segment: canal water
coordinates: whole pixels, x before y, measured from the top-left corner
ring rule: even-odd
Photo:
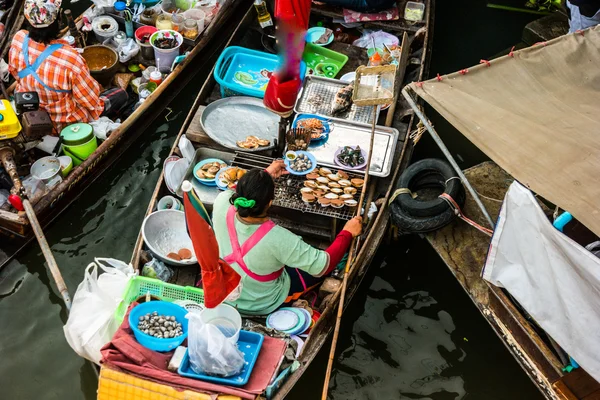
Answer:
[[[344,316],[330,391],[332,399],[416,399],[429,400],[472,399],[542,399],[540,395],[436,254],[423,239],[415,236],[402,238],[400,242],[380,249],[361,287]],[[66,320],[66,313],[38,247],[34,243],[0,272],[0,386],[2,399],[95,399],[97,381],[90,367],[71,350],[64,339],[62,327]],[[65,212],[45,232],[72,295],[83,276],[84,267],[95,257],[111,257],[128,260],[162,164],[202,82],[197,77],[172,105],[175,119],[166,123],[163,113],[141,139]],[[532,16],[487,9],[483,1],[469,0],[460,2],[438,1],[431,72],[447,73],[474,64],[519,42],[522,29]],[[429,115],[464,168],[486,159],[482,154],[434,114]],[[319,398],[329,349],[324,349],[288,398],[294,400]],[[415,158],[439,156],[439,152],[425,136],[417,148]]]

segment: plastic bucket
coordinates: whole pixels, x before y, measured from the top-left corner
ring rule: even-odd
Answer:
[[[67,156],[71,157],[75,166],[79,165],[91,155],[97,148],[97,140],[95,136],[87,142],[79,145],[69,145],[63,144],[63,151]]]
[[[171,67],[175,59],[179,54],[179,49],[183,41],[182,35],[173,30],[160,30],[151,35],[150,41],[154,49],[154,53],[156,65],[160,72],[170,73]],[[175,37],[177,41],[177,46],[170,49],[161,49],[155,46],[155,40],[165,37]]]
[[[205,324],[211,324],[216,326],[227,338],[235,343],[237,343],[242,324],[242,318],[238,311],[232,306],[225,304],[221,304],[214,308],[206,308],[201,312],[200,317]]]
[[[183,13],[184,18],[189,19],[193,19],[197,21],[198,25],[198,30],[199,34],[204,30],[205,24],[206,14],[203,10],[195,8],[193,8],[188,10]]]
[[[118,33],[119,26],[116,20],[110,16],[102,15],[94,19],[92,23],[92,29],[95,35],[97,40],[102,44],[107,40],[112,38]]]
[[[142,26],[135,31],[135,38],[137,42],[141,49],[141,54],[144,59],[151,60],[154,58],[154,51],[152,46],[149,40],[143,44],[141,40],[143,36],[148,34],[152,35],[153,33],[158,32],[156,28],[152,26]]]

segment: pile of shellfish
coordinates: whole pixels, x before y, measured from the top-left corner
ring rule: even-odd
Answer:
[[[317,203],[322,207],[326,207],[341,208],[345,206],[352,208],[357,206],[359,202],[355,199],[355,195],[361,190],[364,184],[364,180],[360,178],[349,178],[348,174],[341,170],[336,173],[327,168],[321,168],[306,175],[306,179],[304,183],[304,187],[300,189],[302,200],[307,204]]]

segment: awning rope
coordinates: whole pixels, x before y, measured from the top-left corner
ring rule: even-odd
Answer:
[[[445,200],[454,211],[457,216],[461,219],[481,232],[491,237],[493,233],[493,230],[484,227],[480,225],[474,221],[466,217],[463,213],[460,207],[452,197],[446,193],[442,193],[439,197]]]

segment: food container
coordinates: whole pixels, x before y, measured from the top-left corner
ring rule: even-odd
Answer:
[[[205,324],[214,324],[224,335],[229,340],[235,343],[238,341],[242,323],[242,319],[240,313],[233,307],[223,303],[214,308],[206,308],[201,312],[200,317]]]
[[[91,46],[87,46],[83,51],[82,56],[85,60],[90,70],[92,77],[97,80],[100,85],[104,86],[108,86],[112,80],[118,68],[118,55],[116,51],[109,47],[104,45],[93,45]]]
[[[128,321],[138,343],[151,350],[159,352],[167,352],[176,349],[187,338],[188,330],[188,320],[184,317],[187,313],[186,309],[176,304],[164,301],[150,301],[135,306],[130,312]],[[177,337],[171,338],[157,338],[143,332],[138,327],[139,317],[156,311],[160,315],[167,315],[176,317],[176,322],[181,323],[183,334]]]
[[[169,30],[173,28],[172,19],[172,17],[170,13],[163,13],[158,16],[156,22],[156,29],[159,30]]]
[[[184,22],[183,29],[182,33],[184,37],[188,39],[193,40],[198,36],[199,32],[198,25],[198,21],[197,21],[193,19],[186,19]]]
[[[95,18],[92,22],[92,29],[95,35],[97,40],[101,43],[103,43],[107,40],[111,39],[117,34],[118,30],[118,25],[117,21],[113,18],[107,15],[103,15]]]
[[[156,9],[152,8],[146,8],[143,12],[140,17],[140,23],[150,26],[154,26],[158,17],[159,13]]]
[[[48,188],[51,188],[62,182],[62,178],[60,174],[61,167],[60,162],[58,158],[51,156],[47,156],[49,157],[44,157],[36,161],[32,166],[30,171],[32,176],[37,179],[45,183]]]
[[[348,61],[348,57],[341,53],[310,43],[306,43],[306,44],[302,59],[306,64],[308,68],[313,70],[314,74],[318,76],[325,76],[329,78],[334,78]]]
[[[160,30],[151,35],[150,41],[154,49],[156,65],[159,71],[167,73],[171,72],[171,67],[175,59],[179,54],[179,48],[183,42],[183,38],[181,34],[173,30]],[[165,49],[160,47],[158,44],[163,39],[174,39],[176,44],[174,47]]]
[[[183,31],[185,19],[183,15],[181,14],[172,14],[172,29],[176,31],[181,33]]]
[[[60,134],[63,140],[63,152],[72,159],[75,166],[79,165],[91,155],[97,148],[97,140],[93,133],[93,129],[92,126],[86,123],[77,123],[68,126],[63,129]]]
[[[424,16],[425,10],[425,4],[417,2],[408,1],[405,7],[404,15],[404,19],[408,21],[417,22],[422,21]]]
[[[172,196],[163,196],[159,201],[157,206],[158,210],[183,210],[183,206],[181,202],[179,200]]]
[[[202,10],[197,8],[193,8],[184,12],[183,15],[186,19],[192,19],[197,21],[197,25],[198,33],[200,33],[204,30],[206,18],[206,13]]]

